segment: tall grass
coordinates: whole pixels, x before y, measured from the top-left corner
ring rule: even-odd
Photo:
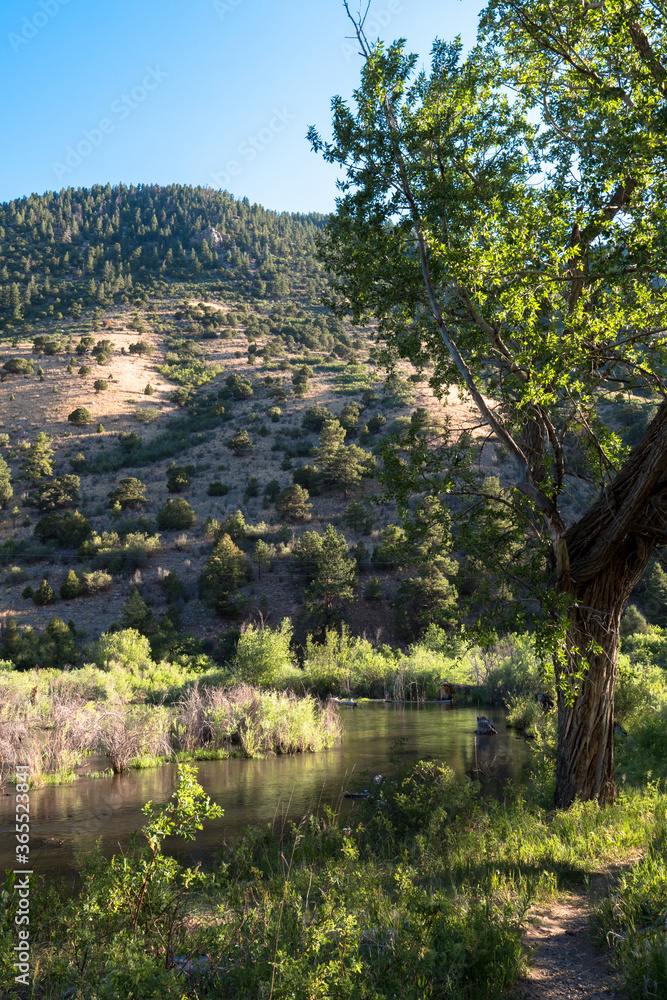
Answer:
[[[223,688],[215,674],[191,674],[187,684],[177,665],[157,665],[144,661],[143,667],[150,679],[133,672],[136,666],[105,660],[98,646],[98,654],[109,668],[104,670],[91,665],[64,673],[53,671],[6,672],[0,687],[0,776],[6,781],[17,763],[28,763],[33,786],[53,779],[70,780],[88,752],[105,753],[115,774],[141,762],[159,763],[179,752],[220,757],[220,751],[248,756],[318,751],[331,746],[341,737],[341,726],[335,707],[321,704],[315,697],[261,691],[245,683]],[[173,683],[171,704],[153,704],[155,673],[162,669]],[[125,647],[118,633],[115,654]]]

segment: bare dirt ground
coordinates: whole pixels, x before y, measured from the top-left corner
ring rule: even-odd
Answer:
[[[571,893],[553,904],[535,908],[530,915],[524,938],[525,947],[531,952],[529,971],[510,996],[512,1000],[626,1000],[626,994],[622,991],[610,965],[608,953],[597,947],[591,935],[590,922],[592,909],[607,891],[614,875],[595,875],[591,880],[589,893]]]

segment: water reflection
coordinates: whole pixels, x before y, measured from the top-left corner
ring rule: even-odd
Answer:
[[[323,753],[262,759],[200,762],[197,776],[208,793],[225,811],[222,819],[209,823],[183,857],[200,859],[214,855],[226,841],[238,837],[245,825],[276,826],[327,805],[348,809],[354,806],[342,797],[346,790],[359,791],[369,786],[373,775],[390,771],[392,757],[402,763],[425,759],[443,760],[461,777],[476,777],[491,794],[496,794],[508,780],[519,781],[530,750],[506,731],[503,711],[495,710],[491,716],[499,735],[488,737],[475,736],[477,710],[432,704],[419,706],[378,703],[343,712],[344,738],[341,744]],[[177,766],[167,766],[105,779],[82,779],[73,785],[32,790],[31,795],[31,862],[35,870],[67,873],[76,867],[75,852],[91,849],[99,838],[107,856],[127,847],[131,833],[145,822],[140,809],[146,802],[165,803],[176,787]],[[12,833],[13,793],[0,798],[0,830]],[[7,867],[13,861],[13,837],[4,836],[0,848],[0,866]]]

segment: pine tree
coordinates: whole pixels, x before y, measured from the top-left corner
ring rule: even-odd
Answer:
[[[667,623],[667,574],[661,564],[656,561],[650,571],[648,578],[645,605],[648,621],[652,624],[664,627]]]
[[[337,420],[326,420],[320,434],[320,444],[317,455],[322,472],[326,480],[331,484],[347,491],[359,483],[364,471],[364,466],[369,457],[364,450],[355,445],[344,446],[345,430]]]
[[[356,583],[356,561],[348,554],[348,546],[345,537],[337,532],[333,525],[328,525],[322,536],[321,550],[318,554],[314,579],[307,589],[306,594],[307,600],[321,602],[327,610],[344,600],[351,600],[354,595],[354,587]]]
[[[83,585],[81,581],[77,576],[75,570],[70,570],[67,576],[60,587],[60,595],[63,600],[71,600],[80,596],[83,591]]]
[[[54,453],[51,447],[52,441],[44,432],[39,432],[27,451],[21,466],[22,476],[34,485],[42,479],[53,474],[53,466],[52,462]]]
[[[152,611],[142,599],[136,586],[131,591],[123,606],[120,623],[123,629],[134,629],[143,635],[147,636],[155,632],[157,627]]]
[[[227,534],[223,534],[206,563],[199,581],[199,596],[203,603],[213,607],[221,614],[234,617],[241,611],[246,603],[236,595],[238,590],[252,578],[252,569],[248,559]]]
[[[4,458],[0,455],[0,503],[4,509],[13,495],[13,489],[11,483],[11,475],[9,467]]]
[[[260,539],[258,539],[253,550],[253,561],[257,565],[258,571],[258,579],[261,579],[261,572],[262,568],[269,568],[271,563],[271,550],[267,543]]]
[[[53,603],[56,599],[56,595],[54,591],[47,580],[43,579],[38,589],[34,593],[32,598],[34,603],[39,606],[44,606]]]

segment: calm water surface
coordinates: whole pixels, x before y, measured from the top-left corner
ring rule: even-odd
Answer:
[[[326,804],[352,810],[354,803],[342,797],[345,791],[360,791],[369,786],[375,774],[385,774],[391,769],[390,754],[405,763],[427,758],[445,762],[460,777],[477,777],[490,794],[499,794],[507,780],[520,781],[530,756],[530,747],[505,728],[505,713],[500,709],[481,710],[494,722],[499,734],[494,737],[475,737],[477,710],[432,704],[419,706],[376,703],[342,711],[345,739],[335,747],[322,753],[275,757],[258,760],[237,759],[198,763],[198,779],[212,799],[224,808],[224,818],[207,823],[195,842],[183,850],[180,840],[171,845],[185,860],[213,858],[227,840],[237,838],[246,825],[280,828],[287,818],[296,820]],[[77,867],[75,853],[92,848],[100,837],[105,854],[110,855],[127,847],[131,833],[146,822],[140,811],[145,802],[166,803],[176,786],[177,766],[166,766],[103,779],[81,778],[76,784],[31,790],[30,797],[31,827],[31,864],[36,871],[71,875]],[[0,871],[13,866],[13,790],[0,799]],[[101,760],[92,765],[102,768],[108,762]]]

